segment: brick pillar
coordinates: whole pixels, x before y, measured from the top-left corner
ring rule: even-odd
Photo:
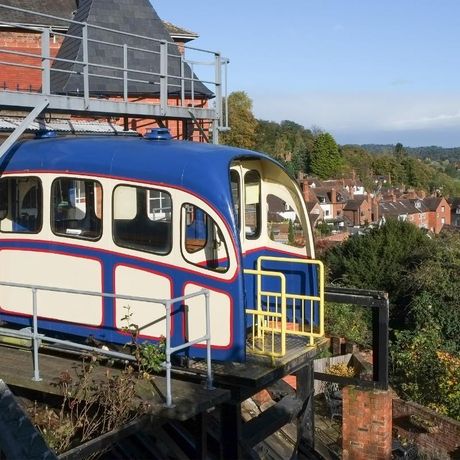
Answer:
[[[365,389],[359,389],[352,386],[343,388],[343,460],[382,460],[391,459],[392,439],[392,397],[388,391]]]

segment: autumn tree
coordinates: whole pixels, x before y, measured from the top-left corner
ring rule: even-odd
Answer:
[[[320,133],[315,139],[312,152],[311,153],[311,172],[322,179],[338,177],[337,176],[343,168],[343,159],[337,144],[331,134],[327,133]]]
[[[226,132],[221,135],[221,143],[232,146],[247,149],[254,149],[256,142],[256,131],[258,123],[252,112],[252,101],[244,91],[237,91],[230,94],[227,99],[230,131]]]

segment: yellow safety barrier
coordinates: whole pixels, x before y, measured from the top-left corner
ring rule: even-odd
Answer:
[[[262,256],[257,259],[257,270],[244,270],[244,274],[251,274],[257,277],[256,291],[257,295],[257,309],[249,309],[245,312],[253,316],[252,327],[252,352],[269,356],[273,358],[284,356],[286,349],[286,334],[309,338],[309,345],[313,347],[315,338],[324,337],[324,267],[321,261],[310,259],[297,259],[285,257]],[[308,295],[286,292],[286,276],[281,272],[262,269],[263,261],[290,263],[304,265],[317,265],[319,274],[318,287],[319,295]],[[262,291],[262,278],[265,276],[277,277],[281,279],[280,291]],[[275,339],[279,335],[279,350],[275,350]],[[270,347],[266,347],[265,335],[271,339]],[[315,302],[319,306],[319,310],[315,316]],[[288,324],[287,317],[293,318]]]

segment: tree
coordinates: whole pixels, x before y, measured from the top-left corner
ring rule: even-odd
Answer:
[[[244,91],[238,91],[230,94],[227,100],[228,105],[229,121],[230,131],[222,134],[221,137],[221,142],[228,145],[248,149],[254,149],[256,144],[256,131],[258,123],[252,112],[252,101]]]
[[[333,248],[325,254],[325,260],[332,281],[340,280],[341,284],[352,287],[385,291],[390,293],[390,317],[394,327],[404,327],[407,323],[407,306],[411,295],[408,289],[408,280],[415,269],[423,261],[427,259],[432,255],[433,241],[421,230],[412,224],[389,219],[386,224],[379,228],[372,229],[368,234],[350,238],[341,245]]]
[[[343,160],[338,147],[333,137],[328,133],[320,133],[315,139],[311,156],[311,171],[321,179],[332,178],[337,177],[343,166]]]

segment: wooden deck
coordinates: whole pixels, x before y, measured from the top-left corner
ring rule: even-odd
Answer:
[[[61,390],[58,384],[61,373],[66,372],[73,378],[77,377],[77,373],[81,368],[82,360],[74,356],[67,357],[41,353],[39,357],[40,376],[42,380],[37,382],[32,380],[33,372],[32,352],[28,350],[0,346],[0,378],[10,386],[17,387],[53,395],[62,395]],[[186,420],[230,399],[230,391],[222,389],[207,390],[201,384],[173,379],[172,384],[173,408],[168,408],[164,406],[166,394],[166,377],[156,376],[151,382],[143,381],[136,395],[150,406],[149,412],[152,416],[167,419]],[[107,374],[114,375],[119,374],[122,370],[101,365],[96,365],[93,372],[94,378],[103,380]]]

